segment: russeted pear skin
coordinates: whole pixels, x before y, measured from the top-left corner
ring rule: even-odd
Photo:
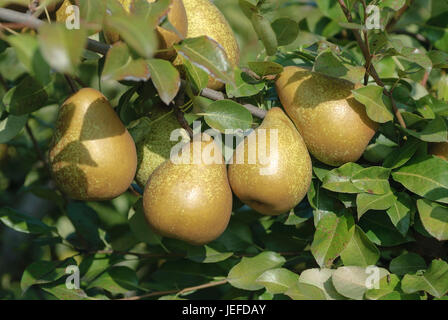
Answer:
[[[208,0],[183,0],[187,15],[188,21],[188,30],[187,37],[190,38],[202,36],[206,35],[214,40],[221,45],[226,53],[230,63],[234,66],[239,65],[239,47],[232,29],[224,16],[214,4]],[[210,77],[209,80],[208,87],[215,90],[219,90],[223,88],[224,84],[217,80]]]
[[[75,200],[90,201],[108,200],[118,196],[126,191],[134,179],[137,163],[136,147],[132,138],[106,98],[99,91],[89,88],[83,88],[67,99],[60,108],[49,153],[49,159],[53,178],[57,185],[63,193]]]
[[[175,130],[180,128],[180,125],[174,113],[163,109],[159,106],[157,106],[151,116],[151,123],[145,136],[141,141],[137,143],[137,158],[138,162],[137,167],[137,173],[135,178],[138,184],[143,188],[144,188],[150,176],[155,169],[169,158],[171,149],[173,147],[179,142],[170,140],[171,133]]]
[[[310,156],[302,138],[292,122],[280,108],[276,107],[269,110],[261,125],[240,143],[236,149],[228,169],[229,182],[234,193],[241,201],[260,213],[267,215],[277,215],[287,212],[295,207],[306,195],[310,186],[312,175],[312,165]],[[251,163],[250,158],[251,147],[249,146],[251,135],[257,136],[257,147],[251,150],[260,156],[260,142],[263,138],[259,131],[265,130],[266,151],[262,151],[262,155],[266,153],[268,161],[256,157],[256,163]],[[243,163],[238,163],[238,152],[242,152],[244,148],[244,159]],[[272,142],[274,138],[277,131],[277,143]]]
[[[366,113],[365,106],[355,100],[351,91],[356,88],[354,84],[345,80],[330,77],[295,66],[287,66],[276,82],[277,93],[286,112],[293,121],[303,138],[310,153],[321,162],[333,166],[339,166],[348,162],[356,162],[361,156],[378,128],[378,124],[369,119]]]
[[[216,157],[222,159],[221,163],[209,163],[207,159],[203,158],[195,162],[190,162],[195,159],[194,153],[214,146],[209,145],[214,141],[198,140],[184,145],[182,151],[188,161],[183,163],[175,163],[169,159],[159,166],[150,177],[145,189],[143,197],[144,214],[148,223],[153,230],[163,236],[182,240],[194,245],[202,245],[214,240],[222,234],[228,225],[232,209],[232,193],[228,181],[225,163],[220,150],[214,147]]]
[[[442,159],[448,161],[448,142],[441,142],[439,143],[433,143],[429,145],[429,153]]]

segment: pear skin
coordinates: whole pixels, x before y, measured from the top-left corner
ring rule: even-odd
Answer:
[[[429,154],[431,154],[440,158],[448,161],[448,142],[442,142],[438,143],[433,143],[429,145]]]
[[[132,138],[106,98],[99,91],[89,88],[85,88],[80,90],[65,101],[59,111],[54,134],[49,153],[49,160],[53,178],[60,190],[72,199],[86,201],[108,200],[116,197],[125,192],[132,182],[135,175],[137,163],[136,147]]]
[[[275,107],[269,110],[262,124],[239,144],[234,153],[232,161],[228,169],[229,180],[232,190],[241,201],[260,213],[266,215],[277,215],[287,212],[295,207],[306,195],[310,186],[312,175],[312,165],[309,153],[302,138],[293,123],[280,108]],[[238,156],[244,149],[244,156],[244,161],[238,161]],[[260,158],[260,149],[267,149],[261,152],[267,156],[265,161]],[[256,162],[251,161],[250,153],[255,154]],[[257,146],[251,150],[250,144],[256,142]],[[266,141],[266,148],[263,147],[262,141]],[[265,138],[260,134],[265,132]]]
[[[378,128],[378,124],[369,119],[366,113],[365,106],[355,100],[351,91],[357,87],[353,84],[345,80],[333,78],[307,70],[303,68],[294,66],[287,66],[276,82],[277,93],[286,112],[295,124],[303,138],[311,154],[320,161],[331,166],[339,166],[348,162],[356,162],[361,156]]]
[[[187,37],[190,38],[202,36],[208,36],[220,44],[224,49],[230,62],[233,66],[237,66],[239,63],[239,47],[232,29],[224,16],[214,4],[208,0],[183,0],[187,15],[188,21],[188,30]],[[225,87],[223,83],[210,77],[208,83],[208,87],[215,90],[219,90]]]
[[[213,141],[199,140],[193,139],[193,142],[186,143],[182,148],[182,153],[186,161],[182,163],[174,162],[169,159],[157,168],[150,177],[146,186],[143,197],[143,206],[146,219],[151,228],[162,236],[182,240],[194,245],[203,245],[219,237],[227,227],[232,209],[232,194],[227,177],[226,166],[220,150]],[[214,163],[200,156],[200,154],[213,154],[215,159],[219,159],[218,163]],[[194,161],[199,149],[199,158]],[[209,153],[205,150],[215,150]]]

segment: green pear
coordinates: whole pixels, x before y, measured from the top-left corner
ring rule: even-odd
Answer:
[[[114,198],[125,192],[133,181],[135,175],[137,162],[136,148],[132,138],[106,98],[99,91],[89,88],[85,88],[80,90],[65,101],[59,111],[54,134],[49,153],[49,160],[54,180],[62,192],[71,198],[85,201],[106,200]]]
[[[295,66],[287,66],[276,82],[277,93],[286,112],[293,121],[303,138],[311,154],[320,161],[331,166],[339,166],[348,162],[356,162],[361,156],[378,128],[378,124],[369,119],[366,113],[365,106],[355,100],[351,91],[357,88],[354,84],[345,80],[330,77]]]
[[[227,177],[226,166],[220,149],[214,141],[206,134],[201,137],[195,136],[191,142],[183,145],[180,152],[173,152],[176,156],[181,154],[182,161],[176,161],[172,158],[166,161],[156,169],[149,179],[144,192],[143,199],[144,214],[148,223],[153,230],[163,236],[179,239],[194,245],[202,245],[219,237],[227,227],[232,210],[232,194]]]
[[[229,180],[232,190],[240,200],[260,213],[267,215],[277,215],[287,212],[292,209],[304,198],[310,186],[312,175],[312,163],[304,141],[292,122],[280,108],[275,107],[269,110],[262,124],[245,138],[236,148],[228,169]],[[262,155],[266,155],[264,160]]]

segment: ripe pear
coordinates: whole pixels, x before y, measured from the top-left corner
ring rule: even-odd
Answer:
[[[132,138],[106,98],[99,91],[89,88],[85,88],[80,90],[65,101],[59,111],[54,134],[49,154],[50,165],[54,180],[62,192],[71,198],[84,201],[106,200],[114,198],[126,191],[132,182],[135,175],[137,162],[136,148]]]
[[[361,156],[378,128],[378,124],[369,119],[366,113],[365,106],[355,100],[351,91],[357,87],[350,82],[316,73],[300,67],[288,66],[284,70],[276,82],[277,93],[286,112],[295,124],[303,138],[311,154],[320,161],[331,166],[339,166],[348,162],[356,162]]]
[[[151,228],[162,236],[179,239],[194,245],[201,245],[209,242],[219,237],[227,227],[232,209],[232,194],[227,177],[226,166],[220,149],[209,136],[203,134],[202,138],[193,137],[193,141],[183,145],[181,152],[184,162],[179,163],[169,159],[159,166],[150,177],[145,189],[143,197],[143,208],[146,219]],[[211,159],[205,155],[211,155]]]
[[[172,47],[187,36],[188,24],[186,11],[182,0],[172,0],[172,2],[167,17],[170,24],[175,28],[177,32],[173,30],[168,30],[159,26],[156,27],[159,43],[159,49],[161,52],[156,55],[156,57],[169,60],[175,57],[175,51]],[[120,37],[118,33],[112,30],[106,29],[104,31],[105,38],[108,43],[112,44],[120,40]],[[128,13],[132,12],[133,0],[118,0],[126,11]],[[153,3],[157,0],[147,0],[148,3]]]
[[[306,195],[310,186],[312,175],[312,165],[310,156],[302,138],[292,122],[280,108],[276,107],[269,110],[261,125],[247,136],[237,147],[228,170],[229,179],[232,190],[240,200],[260,213],[267,215],[277,215],[287,212],[295,207]],[[266,159],[261,159],[262,155],[266,155]]]
[[[168,111],[161,107],[156,107],[151,116],[151,123],[146,134],[144,139],[137,143],[137,155],[138,157],[137,172],[135,179],[140,186],[144,188],[150,176],[156,168],[168,159],[170,155],[171,148],[175,146],[178,142],[176,141],[170,141],[170,136],[173,131],[180,128],[180,125],[173,111]]]
[[[429,145],[429,153],[438,157],[444,160],[447,160],[448,162],[448,142],[442,142],[440,143],[433,143]]]
[[[214,40],[221,45],[224,49],[230,62],[233,66],[237,66],[239,62],[239,47],[232,29],[224,16],[214,4],[208,0],[183,0],[187,15],[188,21],[188,30],[187,37],[190,38],[202,36],[206,35]],[[223,88],[224,84],[210,77],[208,83],[208,87],[212,89],[219,90]],[[180,64],[179,59],[176,59],[176,64]]]

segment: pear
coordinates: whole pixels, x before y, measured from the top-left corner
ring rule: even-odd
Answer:
[[[138,184],[144,189],[149,177],[155,169],[169,158],[171,149],[173,147],[179,142],[175,141],[170,141],[170,136],[173,131],[180,128],[179,123],[173,111],[168,111],[159,106],[157,106],[153,111],[151,118],[151,123],[143,139],[137,143],[137,154],[138,158],[137,173],[135,178]]]
[[[114,198],[126,191],[132,182],[135,175],[137,163],[136,147],[132,138],[106,98],[99,91],[89,88],[85,88],[80,90],[65,101],[59,111],[54,134],[49,153],[49,160],[53,178],[57,185],[63,193],[73,199],[87,201],[106,200]]]
[[[361,156],[378,128],[378,124],[369,119],[366,113],[365,106],[355,100],[351,91],[356,88],[354,84],[345,80],[330,77],[310,71],[301,67],[287,66],[276,82],[277,93],[286,112],[296,125],[306,144],[310,153],[321,162],[333,166],[339,166],[348,162],[356,162]]]
[[[221,45],[224,49],[230,62],[233,66],[237,66],[239,62],[239,47],[232,29],[224,16],[214,4],[208,0],[183,0],[187,15],[188,21],[188,30],[187,37],[190,38],[202,36],[206,35],[214,40]],[[219,90],[223,88],[224,84],[221,82],[212,78],[209,78],[208,87],[212,89]],[[178,58],[175,63],[180,64]]]
[[[194,136],[192,141],[182,146],[180,154],[182,161],[168,160],[158,167],[150,177],[145,189],[143,197],[143,207],[145,216],[148,223],[153,230],[163,236],[179,239],[194,245],[202,245],[219,237],[227,227],[232,209],[232,194],[227,177],[226,166],[220,150],[215,142],[206,134],[201,137]]]
[[[448,162],[448,142],[443,142],[439,143],[433,143],[429,145],[429,154],[435,155],[436,156],[444,160],[447,160]]]
[[[269,110],[261,125],[247,136],[242,143],[237,146],[228,169],[229,182],[234,193],[241,201],[260,213],[267,215],[278,215],[290,211],[302,200],[307,193],[310,186],[312,175],[312,165],[309,153],[302,138],[292,122],[280,108],[276,107]],[[267,155],[262,159],[262,155]]]
[[[159,49],[161,52],[156,55],[156,57],[169,60],[175,57],[175,51],[172,47],[187,36],[188,25],[186,11],[182,0],[172,0],[170,8],[167,15],[168,22],[177,30],[170,30],[157,26],[156,28],[159,41]],[[115,31],[107,28],[104,30],[104,35],[107,42],[112,44],[120,40],[120,35]],[[120,2],[127,13],[131,13],[133,6],[133,0],[117,0]],[[153,3],[157,0],[147,0],[148,3]]]

